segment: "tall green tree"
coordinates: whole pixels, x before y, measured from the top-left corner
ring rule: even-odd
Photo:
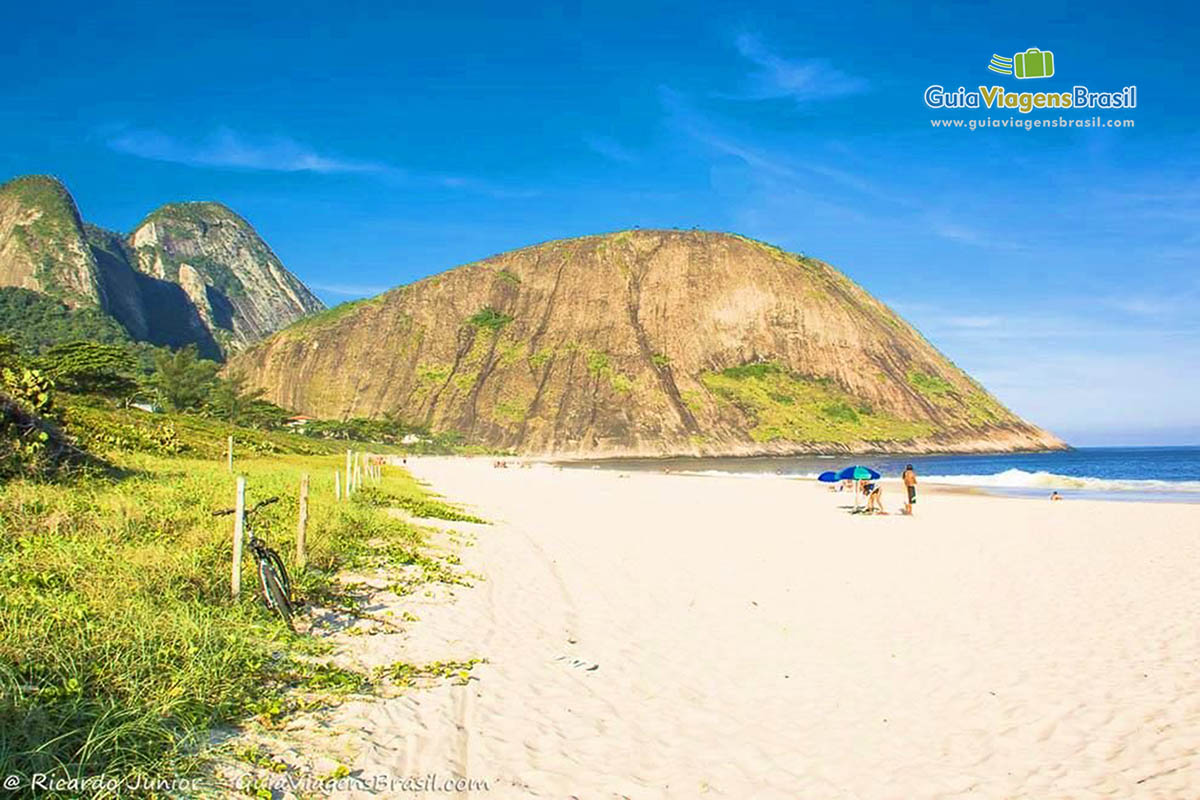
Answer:
[[[233,374],[226,378],[217,378],[208,400],[208,408],[215,417],[237,424],[243,419],[265,392],[262,388],[247,390],[245,375]]]
[[[91,341],[75,341],[50,347],[42,361],[47,373],[59,387],[68,391],[99,394],[117,397],[131,394],[138,387],[134,377],[137,367],[134,359],[125,347]]]
[[[151,378],[151,385],[158,391],[163,402],[172,410],[188,410],[200,408],[208,399],[216,383],[219,364],[200,358],[194,345],[190,345],[174,352],[159,352],[155,358],[155,371]]]

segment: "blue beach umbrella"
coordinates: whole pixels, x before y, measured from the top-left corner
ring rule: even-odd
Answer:
[[[841,480],[836,472],[832,471],[827,471],[820,474],[817,478],[818,481],[828,483],[835,483]]]

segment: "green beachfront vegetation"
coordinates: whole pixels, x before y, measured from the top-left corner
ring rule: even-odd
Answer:
[[[220,459],[107,451],[107,469],[52,482],[17,479],[0,488],[0,771],[6,774],[151,775],[199,768],[208,729],[261,714],[277,718],[295,708],[290,689],[320,690],[322,673],[304,661],[324,651],[318,640],[293,635],[257,601],[252,570],[245,564],[241,599],[230,599],[230,518],[214,519],[209,512],[232,504],[234,480]],[[352,606],[354,602],[332,578],[338,571],[368,562],[377,566],[421,565],[415,581],[460,583],[452,563],[427,553],[422,528],[393,518],[376,502],[334,502],[333,477],[342,455],[251,454],[238,457],[237,471],[247,476],[251,501],[278,494],[284,500],[262,511],[257,532],[283,555],[294,578],[296,594],[320,605]],[[389,468],[373,496],[406,498],[424,513],[469,517],[431,497],[401,469]],[[300,573],[293,560],[298,483],[303,472],[311,475],[308,568]]]
[[[195,774],[203,769],[210,729],[255,717],[275,722],[305,707],[298,698],[362,691],[380,678],[323,665],[320,639],[293,634],[260,604],[250,559],[243,564],[243,593],[236,601],[230,597],[231,517],[213,518],[210,511],[233,505],[236,477],[225,466],[227,436],[234,438],[236,474],[247,476],[249,503],[277,494],[282,500],[256,516],[256,532],[283,555],[298,595],[315,604],[354,611],[358,599],[334,577],[345,568],[405,568],[403,583],[408,592],[423,583],[466,584],[454,554],[440,554],[427,546],[424,529],[387,512],[400,507],[414,516],[480,521],[432,495],[400,467],[389,467],[349,502],[334,500],[334,472],[345,465],[345,441],[297,433],[262,421],[254,407],[265,402],[188,351],[160,355],[156,370],[143,376],[130,354],[111,344],[79,343],[28,358],[7,340],[0,343],[0,629],[0,774],[128,777]],[[310,479],[307,568],[301,572],[294,561],[300,476]],[[152,414],[125,403],[140,388],[158,389],[166,411]],[[372,444],[372,452],[400,452],[394,445]]]

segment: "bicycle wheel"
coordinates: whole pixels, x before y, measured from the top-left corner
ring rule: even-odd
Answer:
[[[285,596],[290,599],[292,596],[290,578],[288,574],[281,558],[276,551],[268,547],[264,547],[263,552],[265,557],[273,567],[278,577]]]
[[[289,598],[273,565],[268,559],[262,559],[259,563],[259,573],[263,594],[264,601],[268,608],[276,611],[283,619],[291,631],[295,632],[293,621],[293,610]]]

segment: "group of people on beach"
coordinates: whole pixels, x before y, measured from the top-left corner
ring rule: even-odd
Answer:
[[[882,500],[882,487],[880,483],[875,481],[867,481],[862,483],[860,489],[867,500],[867,505],[864,513],[873,514],[877,513],[884,514],[889,513],[884,510]],[[910,517],[913,513],[913,507],[916,502],[917,477],[913,465],[908,463],[901,475],[901,479],[906,491],[906,501],[901,513]]]
[[[882,485],[875,481],[865,481],[861,483],[860,490],[867,500],[867,507],[862,511],[856,513],[881,514],[887,514],[883,507],[882,500]],[[912,464],[908,464],[901,475],[901,480],[906,490],[907,498],[901,513],[910,517],[913,513],[913,506],[916,502],[916,495],[917,477]],[[1063,495],[1055,489],[1048,498],[1052,501],[1063,501]],[[841,491],[854,485],[854,481],[843,481],[837,490]]]

